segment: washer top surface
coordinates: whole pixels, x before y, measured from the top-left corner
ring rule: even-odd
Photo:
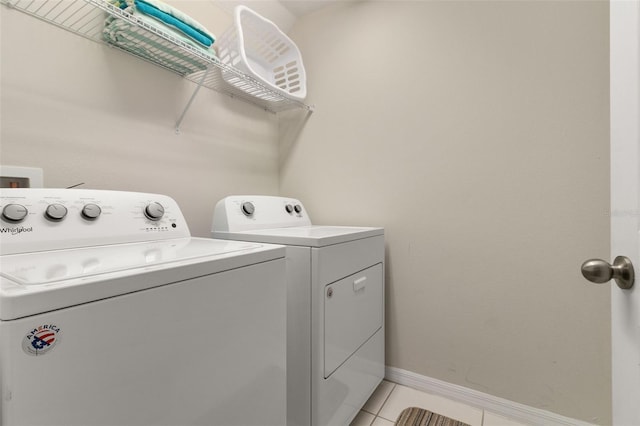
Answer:
[[[230,258],[231,254],[247,253],[265,246],[260,244],[197,238],[174,239],[155,242],[136,243],[39,252],[0,256],[0,276],[23,286],[34,286],[49,285],[71,280],[81,280],[86,283],[104,280],[104,276],[124,275],[140,273],[141,269],[145,271],[192,263],[199,260],[204,262],[216,259]],[[240,267],[248,262],[240,256],[232,259],[233,267]]]

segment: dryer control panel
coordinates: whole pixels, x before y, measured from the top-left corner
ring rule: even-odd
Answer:
[[[238,232],[261,229],[265,229],[289,227],[310,226],[311,222],[309,217],[301,202],[296,199],[284,197],[240,195],[241,196],[229,196],[219,201],[215,207],[212,231],[223,232]]]
[[[166,195],[118,191],[79,189],[54,189],[32,188],[9,189],[3,188],[0,192],[0,251],[1,255],[114,244],[128,243],[190,237],[188,226],[176,202]]]

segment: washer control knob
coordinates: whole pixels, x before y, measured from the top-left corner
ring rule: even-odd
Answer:
[[[302,207],[298,204],[297,203],[294,207],[294,209],[296,213],[300,213],[302,211]]]
[[[48,205],[45,211],[45,217],[52,221],[60,221],[65,218],[68,212],[67,208],[63,205],[58,203]]]
[[[9,204],[4,207],[2,212],[2,216],[6,221],[13,222],[19,222],[23,220],[27,216],[28,212],[27,208],[25,206],[18,204]]]
[[[242,211],[245,216],[252,216],[255,210],[255,206],[250,202],[244,202],[241,207]]]
[[[287,204],[286,206],[285,204],[285,209],[287,213],[292,213],[293,211],[293,206],[291,204]]]
[[[90,220],[94,220],[99,217],[101,213],[101,208],[96,204],[90,203],[85,205],[84,205],[81,211],[81,216],[85,219]]]
[[[152,202],[147,205],[144,210],[144,213],[147,218],[153,221],[158,221],[163,217],[164,213],[164,207],[160,203],[156,202]]]

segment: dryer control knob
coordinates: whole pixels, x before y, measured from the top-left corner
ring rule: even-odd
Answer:
[[[287,213],[292,213],[293,211],[293,206],[291,204],[287,204],[286,206],[285,204],[285,209]]]
[[[59,221],[65,218],[68,212],[67,208],[63,205],[58,203],[48,205],[45,211],[45,217],[50,220],[55,221]]]
[[[250,202],[244,202],[241,207],[242,211],[244,215],[249,216],[253,215],[253,214],[255,210],[255,206]]]
[[[27,216],[28,212],[27,208],[25,206],[18,204],[9,204],[4,207],[2,212],[2,216],[6,221],[13,222],[19,222],[23,220]]]
[[[300,213],[302,211],[302,207],[298,204],[297,203],[294,207],[294,209],[296,213]]]
[[[101,213],[101,208],[96,204],[90,203],[85,205],[84,205],[81,211],[81,216],[85,219],[89,220],[93,220],[99,217]]]
[[[156,202],[152,202],[147,205],[144,210],[144,214],[149,220],[156,221],[160,220],[164,214],[164,207],[160,203]]]

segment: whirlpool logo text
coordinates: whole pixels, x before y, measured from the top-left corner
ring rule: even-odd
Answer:
[[[27,227],[21,226],[19,227],[1,227],[0,230],[0,234],[5,234],[16,235],[27,232],[31,232],[33,231],[33,227]]]

